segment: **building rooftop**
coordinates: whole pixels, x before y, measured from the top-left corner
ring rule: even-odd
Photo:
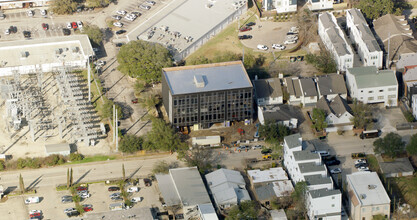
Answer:
[[[327,115],[328,115],[331,113],[333,113],[336,117],[340,117],[343,114],[347,112],[351,113],[351,110],[349,106],[346,101],[338,95],[330,102],[324,97],[320,98],[316,105],[317,108],[324,110]]]
[[[254,170],[249,170],[247,171],[249,178],[251,178],[253,183],[260,183],[271,182],[281,180],[288,180],[287,174],[286,173],[283,169],[282,167],[278,167],[274,168],[270,168],[269,170],[264,170],[262,171],[258,169]]]
[[[284,78],[288,92],[291,96],[300,97],[303,95],[301,90],[299,78],[295,78],[287,77],[288,78]]]
[[[200,212],[202,216],[202,219],[200,220],[218,220],[218,218],[215,210],[212,204],[210,203],[206,203],[208,204],[200,204],[198,205],[198,209]]]
[[[284,180],[282,181],[277,181],[272,183],[273,185],[273,189],[275,193],[276,196],[279,197],[286,196],[290,196],[291,194],[294,190],[294,188],[291,181],[289,180]]]
[[[319,160],[320,162],[320,158],[319,154],[315,153],[313,153],[310,151],[297,151],[293,152],[293,153],[295,161],[313,160]]]
[[[161,193],[167,206],[179,205],[181,202],[180,198],[177,192],[173,181],[170,175],[168,174],[156,174],[155,176],[157,180],[159,190]]]
[[[364,67],[358,67],[350,68],[346,71],[353,75],[356,81],[357,86],[359,89],[364,88],[380,87],[389,86],[396,86],[398,85],[396,77],[394,71],[390,70],[379,70],[374,66],[368,66]]]
[[[318,96],[318,95],[317,91],[316,86],[312,78],[301,78],[300,81],[301,86],[304,96],[312,97],[313,96]]]
[[[324,12],[319,15],[319,19],[324,27],[325,31],[333,45],[336,51],[339,56],[347,55],[348,54],[353,55],[352,49],[351,48],[347,43],[345,39],[345,37],[342,31],[336,22],[334,15],[328,12]]]
[[[405,68],[406,66],[410,66],[417,65],[417,52],[415,53],[404,55],[401,56],[396,64],[397,71],[398,70]]]
[[[326,188],[322,188],[324,189],[310,190],[309,189],[309,194],[310,194],[312,198],[317,198],[330,196],[342,194],[341,193],[339,190],[329,190]]]
[[[308,186],[318,185],[327,184],[331,184],[332,182],[331,178],[329,177],[323,177],[322,175],[316,174],[318,175],[308,175],[304,176],[304,178]]]
[[[330,74],[332,75],[328,75],[320,76],[316,77],[317,87],[320,92],[320,95],[327,96],[325,95],[340,94],[347,94],[347,91],[345,81],[343,75],[339,74]]]
[[[313,162],[309,162],[307,163],[300,163],[298,164],[300,172],[303,173],[308,173],[315,172],[326,171],[325,166],[323,165],[315,165],[317,164]]]
[[[347,181],[351,188],[356,198],[362,206],[374,205],[383,204],[390,204],[390,199],[386,192],[384,187],[381,182],[376,172],[357,172],[347,175]]]
[[[269,184],[258,185],[260,186],[255,186],[255,192],[257,197],[259,201],[268,200],[272,200],[270,199],[276,198],[275,192],[273,188],[273,184],[271,183],[267,183]]]
[[[404,74],[403,75],[403,81],[406,82],[413,81],[417,81],[417,67],[414,67],[414,68],[407,70],[408,71]]]
[[[277,98],[282,96],[283,94],[282,93],[281,82],[279,78],[270,78],[268,79],[264,79],[254,80],[253,82],[256,93],[256,97],[259,98]]]
[[[298,147],[302,145],[302,138],[300,134],[298,133],[295,134],[287,136],[284,137],[284,141],[290,149],[293,148]]]
[[[397,158],[395,161],[391,162],[381,162],[379,163],[381,170],[383,174],[397,173],[408,172],[414,172],[414,169],[408,158]]]
[[[205,175],[207,182],[210,187],[214,187],[227,182],[233,183],[239,185],[245,185],[245,182],[242,175],[241,175],[239,171],[231,170],[222,168],[222,169],[217,170]]]
[[[61,152],[66,152],[71,150],[70,145],[67,143],[61,143],[59,144],[49,144],[45,145],[45,149],[47,154],[51,154],[55,153],[59,154]]]
[[[69,36],[53,37],[13,41],[6,41],[0,42],[0,68],[9,67],[31,65],[37,65],[41,66],[43,64],[68,62],[75,61],[84,60],[90,55],[94,54],[89,39],[87,35],[73,35]]]
[[[261,110],[265,121],[277,121],[275,122],[282,121],[286,121],[295,118],[299,120],[303,119],[303,117],[302,113],[298,107],[292,105],[288,105],[284,104],[283,105],[273,106],[265,106],[261,107]]]
[[[89,220],[116,220],[114,219],[121,220],[151,220],[155,219],[150,207],[135,207],[133,208],[124,210],[120,210],[101,212],[91,212],[85,213],[82,219]]]
[[[246,88],[252,88],[252,84],[241,61],[231,61],[233,62],[228,62],[209,64],[198,65],[167,68],[162,69],[166,79],[172,95],[206,92]]]
[[[353,18],[353,21],[355,25],[359,31],[361,35],[362,39],[365,43],[369,51],[372,52],[377,51],[381,51],[381,50],[376,40],[367,23],[360,10],[355,8],[352,9],[347,10],[347,12],[351,14]]]

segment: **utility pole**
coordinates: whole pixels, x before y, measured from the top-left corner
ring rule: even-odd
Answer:
[[[117,113],[115,114],[116,120],[116,132],[115,130],[116,134],[116,152],[118,152],[118,123],[117,108],[115,112]]]

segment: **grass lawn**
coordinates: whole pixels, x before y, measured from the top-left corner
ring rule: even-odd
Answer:
[[[389,181],[393,186],[394,195],[395,194],[396,194],[401,198],[400,203],[400,204],[404,203],[404,202],[408,204],[416,210],[417,208],[417,177],[415,176],[411,176],[413,177],[408,177],[390,178]],[[395,201],[398,202],[398,196]]]
[[[374,156],[376,155],[367,155],[366,158],[369,165],[369,169],[371,170],[379,173],[380,169],[379,168],[379,164],[376,157]]]
[[[65,164],[77,164],[93,162],[100,161],[112,160],[116,159],[116,156],[112,156],[98,155],[94,155],[96,156],[86,157],[82,160],[80,161],[75,161],[68,163]]]

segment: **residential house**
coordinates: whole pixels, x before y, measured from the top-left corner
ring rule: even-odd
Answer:
[[[252,98],[253,89],[252,84],[241,61],[229,62],[167,68],[162,69],[162,89],[163,103],[168,115],[169,119],[173,126],[183,127],[184,126],[195,126],[196,129],[209,127],[215,123],[223,123],[226,125],[233,121],[239,121],[247,119],[252,119],[253,97]]]
[[[364,103],[384,103],[385,106],[397,106],[398,92],[398,84],[396,76],[394,71],[390,70],[379,70],[373,66],[366,67],[361,67],[349,68],[346,73],[346,83],[351,97],[360,101]]]
[[[270,168],[269,170],[262,170],[262,171],[258,169],[253,170],[249,170],[247,171],[250,182],[252,186],[254,186],[266,183],[271,183],[277,181],[288,180],[288,177],[286,173],[283,169],[282,167],[278,167],[274,168]]]
[[[376,172],[356,172],[346,176],[347,180],[347,185],[349,204],[350,216],[352,219],[371,220],[376,215],[381,215],[388,219],[390,218],[390,208],[391,202],[389,197],[387,193]]]
[[[345,99],[341,98],[338,94],[333,100],[329,101],[323,97],[319,100],[316,106],[319,109],[323,110],[326,114],[326,122],[328,126],[326,129],[326,132],[332,132],[352,130],[353,129],[353,125],[351,121],[353,117],[351,110]]]
[[[319,15],[318,22],[318,33],[322,41],[326,48],[332,55],[337,65],[337,69],[341,71],[345,71],[349,68],[353,67],[354,54],[351,47],[347,42],[345,38],[344,34],[342,30],[337,23],[337,21],[333,14],[328,12],[324,12]]]
[[[328,75],[325,75],[316,77],[315,79],[317,86],[318,93],[318,97],[319,99],[323,97],[323,96],[329,101],[334,99],[338,95],[342,97],[343,99],[347,99],[347,91],[345,81],[343,75],[339,74],[332,74]]]
[[[222,168],[205,175],[207,182],[207,184],[214,199],[216,206],[220,209],[225,209],[231,207],[231,206],[240,204],[240,202],[245,201],[251,200],[248,192],[245,187],[245,181],[242,175],[237,171]]]
[[[309,10],[314,11],[324,10],[333,9],[333,0],[307,0],[307,5],[309,9]]]
[[[272,10],[276,10],[278,14],[279,13],[283,13],[296,12],[297,10],[297,0],[264,0],[262,1],[264,10],[268,11]]]
[[[288,78],[284,78],[284,84],[288,93],[289,97],[288,104],[293,105],[299,105],[303,102],[301,102],[303,94],[301,88],[300,82],[298,77],[286,77]]]
[[[341,204],[342,195],[340,191],[334,189],[328,190],[330,189],[322,188],[324,189],[308,190],[306,198],[307,208],[307,213],[310,219],[319,219],[334,220],[341,219],[341,210],[342,202]]]
[[[210,210],[214,210],[212,203],[208,194],[197,167],[186,167],[184,168],[180,168],[170,169],[168,174],[155,174],[158,183],[158,187],[167,206],[181,205],[183,208],[183,212],[186,219],[190,216],[194,216],[200,213],[194,213],[194,211],[197,211],[199,207],[203,206],[208,211],[208,216],[211,216],[210,219],[218,219],[212,215]]]
[[[256,100],[258,106],[272,105],[283,104],[283,95],[281,86],[281,82],[279,78],[271,78],[267,79],[262,79],[254,80],[253,82]]]
[[[379,162],[379,164],[382,174],[387,178],[394,177],[413,176],[414,172],[414,168],[407,157],[405,158],[398,158],[391,162]]]
[[[380,46],[384,48],[386,54],[389,54],[388,62],[390,66],[405,57],[415,54],[417,51],[417,41],[413,36],[413,32],[404,15],[400,16],[396,16],[392,14],[387,14],[373,21],[374,31],[375,29],[376,37],[380,45]]]
[[[258,105],[258,119],[261,124],[264,125],[266,121],[269,121],[284,125],[290,128],[290,129],[294,129],[298,127],[298,122],[303,119],[303,117],[302,113],[298,107],[289,105],[281,105],[277,106],[269,106],[259,107]]]
[[[303,78],[299,79],[300,84],[302,93],[303,94],[302,97],[301,102],[303,105],[304,106],[313,106],[317,103],[318,97],[318,95],[315,83],[313,79],[311,78]]]
[[[381,69],[383,64],[383,52],[380,47],[366,21],[363,15],[359,9],[354,8],[352,9],[346,10],[346,18],[347,32],[350,36],[350,38],[355,45],[358,53],[365,67],[366,66],[375,66],[379,69]]]

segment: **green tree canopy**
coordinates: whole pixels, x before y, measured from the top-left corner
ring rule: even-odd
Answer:
[[[236,205],[231,208],[226,219],[227,220],[242,220],[257,219],[260,208],[258,207],[254,201],[244,201],[239,204],[241,205]]]
[[[123,137],[120,142],[119,149],[121,152],[128,153],[134,153],[142,149],[143,139],[143,138],[133,135],[128,134],[124,136]]]
[[[51,1],[50,9],[54,12],[53,13],[62,15],[63,14],[72,14],[77,8],[77,4],[75,0],[53,0],[55,1]]]
[[[412,135],[409,142],[406,147],[406,150],[409,155],[417,155],[417,134],[413,134],[415,135]]]
[[[260,125],[259,132],[259,136],[265,138],[266,141],[271,143],[272,142],[282,142],[284,137],[290,134],[290,130],[287,126],[273,122],[274,121],[266,121],[264,125]]]
[[[117,104],[116,104],[111,100],[105,99],[105,101],[103,105],[102,106],[102,110],[101,108],[102,113],[102,117],[105,118],[113,118],[113,105],[115,105],[117,110],[117,116],[119,120],[123,118],[123,109]]]
[[[148,140],[152,143],[152,147],[156,150],[160,150],[165,151],[181,149],[186,147],[186,144],[182,142],[179,136],[171,126],[170,124],[165,123],[165,121],[161,119],[157,118],[152,118],[152,128],[150,132],[149,132],[147,136]]]
[[[111,1],[109,0],[86,0],[86,6],[95,8],[98,7],[105,7],[109,5]]]
[[[360,0],[359,5],[358,3],[357,8],[361,9],[362,13],[369,19],[376,19],[386,14],[390,14],[394,12],[394,4],[392,0]]]
[[[103,39],[104,34],[102,32],[98,26],[94,25],[84,25],[82,30],[83,32],[83,33],[87,34],[89,38],[91,43],[92,43],[93,47],[99,47]]]
[[[376,140],[375,140],[373,144],[375,153],[383,153],[393,158],[397,157],[396,156],[404,151],[404,148],[405,142],[403,142],[401,136],[398,134],[391,132],[384,137]]]
[[[369,106],[359,102],[355,99],[352,107],[353,117],[352,119],[351,119],[353,123],[355,128],[362,129],[366,128],[371,122],[371,114]]]
[[[172,56],[167,49],[163,46],[159,44],[139,40],[137,41],[132,41],[127,44],[122,46],[117,56],[117,59],[119,63],[118,69],[123,73],[132,77],[140,79],[147,83],[153,83],[160,82],[162,69],[163,68],[172,66]]]
[[[193,59],[187,60],[186,65],[193,65],[204,64],[215,63],[233,61],[242,60],[242,54],[237,54],[229,51],[225,51],[225,52],[221,54],[217,54],[217,56],[212,59],[209,59],[203,56],[200,56]],[[245,53],[244,58],[244,65],[246,69],[249,69],[254,68],[262,57],[255,58],[254,54],[249,53]]]
[[[324,129],[328,126],[326,122],[326,114],[323,109],[314,108],[312,114],[313,128],[319,131],[325,130]]]
[[[306,55],[306,61],[316,67],[317,69],[318,70],[323,73],[333,73],[337,71],[337,66],[334,60],[332,55],[327,51],[325,50],[320,53],[320,55],[310,54],[310,53]]]

